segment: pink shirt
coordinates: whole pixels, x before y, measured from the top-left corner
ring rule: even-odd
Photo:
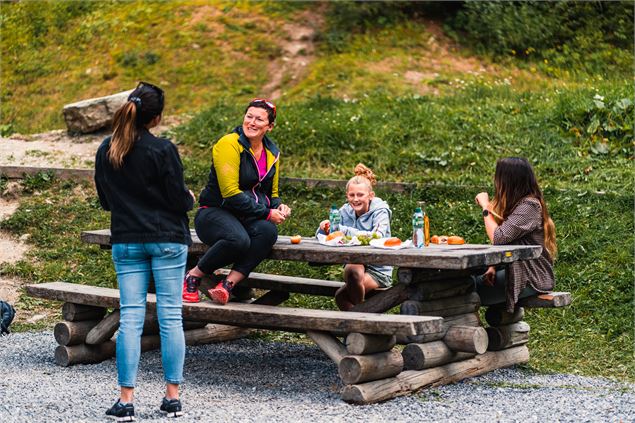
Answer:
[[[263,147],[260,158],[257,160],[257,164],[259,173],[260,180],[264,177],[267,172],[267,159],[265,150]]]

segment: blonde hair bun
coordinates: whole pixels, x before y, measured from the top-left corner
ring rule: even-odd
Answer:
[[[356,177],[362,177],[368,180],[369,181],[371,186],[372,186],[376,185],[377,181],[376,180],[375,175],[372,170],[367,167],[364,164],[360,163],[355,166],[354,171]]]

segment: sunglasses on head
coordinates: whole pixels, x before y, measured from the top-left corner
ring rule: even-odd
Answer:
[[[270,101],[266,99],[258,98],[256,98],[252,100],[251,103],[257,103],[255,102],[263,103],[273,111],[273,116],[275,119],[276,115],[276,106]]]

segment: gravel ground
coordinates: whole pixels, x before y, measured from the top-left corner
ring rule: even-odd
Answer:
[[[188,380],[181,386],[185,416],[177,421],[234,422],[412,422],[589,422],[635,422],[635,385],[572,375],[533,375],[519,369],[505,369],[449,386],[424,390],[419,393],[368,406],[347,405],[339,397],[340,383],[335,366],[316,346],[266,342],[253,339],[187,348],[185,375]],[[117,397],[115,359],[93,365],[80,365],[64,368],[54,365],[53,354],[56,344],[51,331],[14,334],[0,338],[0,422],[51,422],[55,421],[82,422],[106,421],[104,413]],[[137,418],[145,420],[162,419],[157,407],[163,394],[162,372],[159,353],[155,351],[142,354],[135,405]]]

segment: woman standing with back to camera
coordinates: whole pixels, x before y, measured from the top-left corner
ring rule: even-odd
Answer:
[[[487,192],[480,192],[474,200],[483,210],[483,216],[486,232],[492,243],[496,245],[542,245],[542,253],[537,259],[513,262],[508,268],[508,272],[504,269],[489,268],[485,274],[475,278],[476,288],[483,305],[506,303],[506,311],[513,312],[518,299],[546,292],[554,289],[553,259],[557,251],[555,233],[555,226],[549,215],[546,204],[532,168],[527,159],[511,157],[498,160],[496,167],[494,180],[495,186],[495,196],[491,204]]]
[[[113,135],[105,139],[98,149],[95,164],[95,180],[100,202],[103,208],[111,212],[111,233],[112,253],[120,294],[120,323],[116,346],[116,358],[121,398],[105,413],[119,421],[134,421],[133,395],[140,356],[140,339],[144,323],[148,286],[152,276],[155,282],[157,303],[156,309],[160,330],[162,362],[167,389],[159,409],[170,417],[179,417],[182,413],[178,387],[182,380],[185,347],[181,313],[182,303],[180,290],[185,268],[188,247],[191,243],[187,212],[193,208],[194,197],[184,184],[182,164],[176,146],[167,139],[155,137],[148,131],[159,124],[164,106],[164,92],[152,84],[141,82],[115,114],[113,124]]]

